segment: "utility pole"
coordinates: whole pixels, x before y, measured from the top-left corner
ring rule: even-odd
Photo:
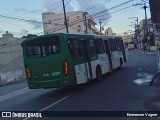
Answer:
[[[131,6],[143,5],[143,8],[145,12],[145,19],[143,24],[144,32],[144,39],[148,40],[147,41],[147,44],[149,49],[148,49],[150,52],[150,43],[148,37],[149,37],[148,28],[147,17],[147,13],[146,9],[148,8],[146,5],[146,3],[142,4],[136,4]],[[145,2],[143,0],[141,1]]]
[[[66,32],[69,33],[68,28],[68,23],[66,15],[65,7],[64,2],[64,0],[62,0],[63,4],[64,17],[64,21],[66,21],[64,23],[66,27]]]
[[[136,30],[136,35],[137,43],[139,43],[139,20],[137,16],[136,19],[136,23],[137,21]]]
[[[139,24],[138,26],[139,22],[138,24],[139,20],[138,17],[132,17],[127,19],[135,19],[136,23],[134,21],[135,27],[135,34],[136,42],[139,43],[139,39],[138,41],[139,37]]]
[[[85,34],[88,34],[88,28],[87,15],[89,13],[85,12],[83,14],[84,18],[84,22],[85,30]]]
[[[102,26],[102,21],[100,20],[106,20],[104,19],[99,19],[100,29],[100,33],[101,35],[103,30],[105,29],[103,27],[105,26]]]
[[[135,22],[136,20],[137,24],[137,26],[139,21],[138,17],[132,17],[127,19],[135,19],[136,18]]]
[[[147,7],[145,3],[144,4],[143,8],[145,11],[145,30],[148,37],[148,32],[147,25],[148,27],[147,18],[147,14],[146,9]]]
[[[144,27],[145,31],[144,29],[146,36],[148,47],[149,52],[150,50],[150,42],[148,38],[149,36],[148,29],[147,16],[147,12],[146,11],[147,7],[145,2],[143,8],[145,11],[145,29]]]
[[[100,18],[99,20],[100,28],[100,34],[102,34],[102,25],[101,27],[102,22]]]

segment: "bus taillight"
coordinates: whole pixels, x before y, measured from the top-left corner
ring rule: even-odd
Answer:
[[[68,63],[66,59],[64,62],[64,75],[67,76],[68,74]]]
[[[26,75],[28,79],[31,79],[30,71],[28,67],[29,66],[25,66]]]

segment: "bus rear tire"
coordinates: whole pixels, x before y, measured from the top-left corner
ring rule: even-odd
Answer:
[[[100,67],[98,66],[96,69],[96,81],[98,81],[102,80],[102,72]]]

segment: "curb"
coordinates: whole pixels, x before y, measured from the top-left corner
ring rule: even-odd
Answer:
[[[13,80],[8,82],[5,80],[1,80],[0,78],[0,87],[4,87],[4,86],[12,84],[21,82],[25,81],[25,78],[18,80]]]

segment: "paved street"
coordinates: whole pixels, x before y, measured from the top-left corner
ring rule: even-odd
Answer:
[[[60,88],[48,89],[41,89],[31,90],[27,88],[26,82],[23,82],[10,85],[4,87],[0,87],[0,111],[153,111],[160,110],[160,89],[153,86],[149,86],[150,81],[157,72],[157,60],[155,54],[145,54],[137,50],[132,51],[127,51],[127,64],[123,65],[121,69],[116,71],[111,74],[106,76],[102,81],[98,82],[90,82],[86,84],[75,87]],[[124,119],[133,120],[146,120],[152,118],[137,117],[139,118],[128,117],[130,118],[112,118],[98,117],[90,118],[92,117],[85,118],[81,117],[75,118],[74,117],[70,118],[60,118],[58,117],[54,119],[62,120],[61,119],[65,120],[78,119],[93,119],[97,120],[101,119],[108,120],[126,120]],[[153,120],[158,120],[157,118],[153,118]]]

